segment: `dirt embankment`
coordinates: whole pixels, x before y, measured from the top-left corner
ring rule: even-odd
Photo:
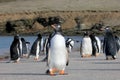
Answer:
[[[74,31],[77,24],[76,25],[75,18],[78,17],[81,19],[81,24],[83,25],[84,23],[84,26],[81,26],[81,29],[90,29],[94,24],[100,22],[98,21],[102,21],[103,22],[105,26],[111,26],[113,30],[119,32],[120,30],[120,12],[118,11],[105,11],[107,12],[99,11],[40,11],[38,12],[29,12],[17,13],[9,14],[11,13],[7,14],[8,13],[4,14],[0,14],[0,31],[4,33],[5,33],[6,27],[6,22],[9,21],[13,21],[22,19],[24,20],[28,19],[26,20],[35,20],[35,18],[40,17],[48,18],[49,17],[54,16],[58,16],[62,18],[65,22],[62,25],[62,29],[68,31],[66,30]],[[35,22],[35,24],[33,24],[31,29],[25,28],[26,27],[22,25],[22,30],[20,25],[17,29],[18,30],[20,30],[16,33],[25,33],[23,34],[27,33],[29,33],[27,34],[37,32],[39,31],[43,33],[46,32],[47,28],[45,28],[41,25],[37,23],[39,22]],[[29,21],[28,25],[30,23]]]

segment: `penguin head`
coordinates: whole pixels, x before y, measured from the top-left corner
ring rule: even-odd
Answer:
[[[67,41],[71,41],[72,39],[71,38],[67,38]]]
[[[48,20],[48,24],[51,25],[56,24],[60,24],[60,21],[58,17],[49,17]]]
[[[91,37],[94,37],[95,35],[95,33],[93,32],[92,33],[91,32],[89,36]]]
[[[110,26],[106,26],[108,27],[105,27],[105,32],[107,33],[108,32],[112,32],[112,29],[111,31]]]
[[[19,39],[19,35],[18,34],[14,36],[14,39]]]
[[[16,43],[20,42],[19,41],[19,37],[20,36],[16,35],[15,34],[13,42]]]
[[[36,36],[39,36],[37,37],[41,39],[42,37],[40,33]]]
[[[48,24],[56,31],[60,31],[61,29],[61,25],[60,27],[61,22],[59,18],[60,17],[49,17],[48,20]]]
[[[25,41],[25,39],[23,38],[21,38],[21,41]]]
[[[114,35],[114,34],[112,30],[111,28],[110,30],[110,26],[107,26],[105,29],[105,35],[108,35],[106,36],[110,35]]]
[[[89,36],[89,32],[87,31],[84,32],[84,37],[87,36]]]
[[[52,24],[51,27],[57,32],[61,32],[62,30],[60,25],[58,24]]]

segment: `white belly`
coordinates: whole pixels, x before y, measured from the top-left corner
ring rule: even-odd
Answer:
[[[88,36],[87,38],[83,38],[81,45],[81,54],[87,54],[91,55],[92,53],[92,45],[91,40]]]
[[[67,56],[67,52],[65,44],[65,40],[63,36],[58,34],[56,34],[51,40],[50,53],[49,58],[50,56],[50,62],[49,67],[52,68],[56,68],[60,70],[63,70],[65,68],[66,64],[67,60],[66,62],[67,58],[66,60]]]

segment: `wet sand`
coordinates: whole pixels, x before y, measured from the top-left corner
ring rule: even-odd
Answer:
[[[0,80],[119,80],[120,78],[120,54],[117,54],[117,59],[115,60],[105,60],[105,56],[106,55],[102,54],[97,57],[81,58],[79,52],[80,51],[73,51],[69,56],[70,62],[68,66],[66,68],[65,72],[69,74],[67,75],[60,75],[52,76],[45,74],[45,73],[47,69],[46,62],[41,62],[41,60],[46,56],[42,55],[40,58],[40,61],[37,61],[37,62],[33,60],[33,57],[28,58],[30,59],[24,59],[26,58],[21,59],[20,63],[5,63],[9,61],[7,60],[9,59],[0,61]]]

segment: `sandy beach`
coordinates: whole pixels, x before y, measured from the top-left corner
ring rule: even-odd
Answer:
[[[120,54],[117,54],[117,59],[115,60],[105,60],[105,56],[106,55],[102,54],[97,57],[83,58],[80,57],[79,51],[73,51],[69,56],[70,61],[69,66],[66,67],[66,73],[68,73],[68,75],[60,75],[52,76],[45,74],[45,72],[47,69],[46,62],[41,62],[41,61],[44,57],[44,55],[40,56],[40,61],[37,61],[37,62],[33,60],[33,57],[32,57],[29,59],[24,59],[26,58],[21,59],[20,63],[5,63],[9,61],[7,60],[0,61],[0,80],[62,80],[60,79],[65,80],[119,80],[120,78],[120,60]]]

